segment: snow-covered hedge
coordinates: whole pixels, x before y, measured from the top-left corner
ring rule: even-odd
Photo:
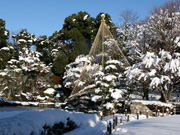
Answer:
[[[31,111],[23,112],[19,114],[15,115],[11,117],[0,119],[0,134],[9,135],[15,134],[18,135],[29,135],[33,133],[33,134],[37,135],[41,133],[44,129],[43,128],[45,125],[51,127],[56,123],[62,122],[63,123],[67,123],[67,120],[68,118],[74,122],[79,127],[87,126],[92,127],[94,127],[97,123],[99,120],[98,116],[94,114],[91,114],[75,113],[59,110],[57,110],[51,109],[53,110],[35,111]]]

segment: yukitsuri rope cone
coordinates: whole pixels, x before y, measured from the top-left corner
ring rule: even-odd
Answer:
[[[112,64],[110,67],[110,63],[114,63],[118,64],[118,67],[116,67],[116,70],[119,70],[119,72],[123,72],[121,68],[122,67],[126,67],[130,66],[129,62],[128,61],[122,52],[114,38],[105,22],[105,15],[103,14],[100,16],[102,17],[101,24],[99,28],[98,32],[92,45],[91,49],[87,58],[87,63],[86,61],[82,70],[78,80],[76,81],[75,86],[71,93],[71,95],[73,95],[79,92],[81,92],[80,93],[84,91],[83,89],[96,82],[95,77],[94,80],[93,80],[93,74],[87,73],[90,72],[88,67],[90,66],[93,67],[91,66],[99,67],[93,71],[91,70],[94,74],[99,72],[99,71],[103,72],[107,72],[108,67],[109,69],[109,73],[113,68]],[[94,81],[93,83],[92,80]]]

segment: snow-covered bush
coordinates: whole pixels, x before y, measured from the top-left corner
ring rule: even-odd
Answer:
[[[128,79],[132,81],[139,81],[144,83],[144,85],[147,85],[148,89],[160,91],[163,95],[165,102],[169,102],[167,101],[170,100],[172,91],[174,90],[174,86],[179,83],[180,79],[179,80],[180,76],[180,53],[176,53],[172,54],[171,53],[167,51],[162,50],[157,54],[149,52],[147,52],[142,58],[141,57],[142,61],[136,64],[134,64],[127,74]]]

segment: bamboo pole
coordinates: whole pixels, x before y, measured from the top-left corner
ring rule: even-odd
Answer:
[[[104,69],[104,31],[105,19],[104,21],[105,15],[102,15],[102,21],[101,19],[102,27],[102,72]]]

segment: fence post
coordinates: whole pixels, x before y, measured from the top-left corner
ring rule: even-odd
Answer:
[[[101,119],[102,121],[103,119],[103,112],[101,110],[100,113],[99,112]]]
[[[110,126],[108,122],[107,127],[107,131],[110,135]]]
[[[166,115],[170,114],[169,113],[169,109],[167,107],[166,109]]]
[[[156,105],[156,116],[158,116],[158,107]]]
[[[137,120],[139,120],[139,111],[137,111]]]
[[[162,116],[164,116],[164,106],[162,109]]]
[[[120,119],[120,124],[122,124],[123,116],[121,116]]]
[[[127,116],[127,109],[125,109],[125,116]]]
[[[148,110],[146,110],[146,117],[148,120]]]
[[[113,108],[112,112],[113,114],[113,118],[115,115],[115,110]]]
[[[168,110],[168,116],[170,113],[171,109],[169,107]]]
[[[129,115],[127,115],[127,122],[129,122]]]
[[[176,107],[173,108],[174,115],[176,115]]]
[[[160,110],[158,109],[157,117],[158,116],[159,118],[160,114]]]
[[[113,118],[113,129],[115,129],[115,118]]]
[[[118,120],[117,116],[116,115],[115,122],[116,122],[115,124],[117,127]]]
[[[109,121],[109,134],[112,134],[112,128],[111,121]]]

